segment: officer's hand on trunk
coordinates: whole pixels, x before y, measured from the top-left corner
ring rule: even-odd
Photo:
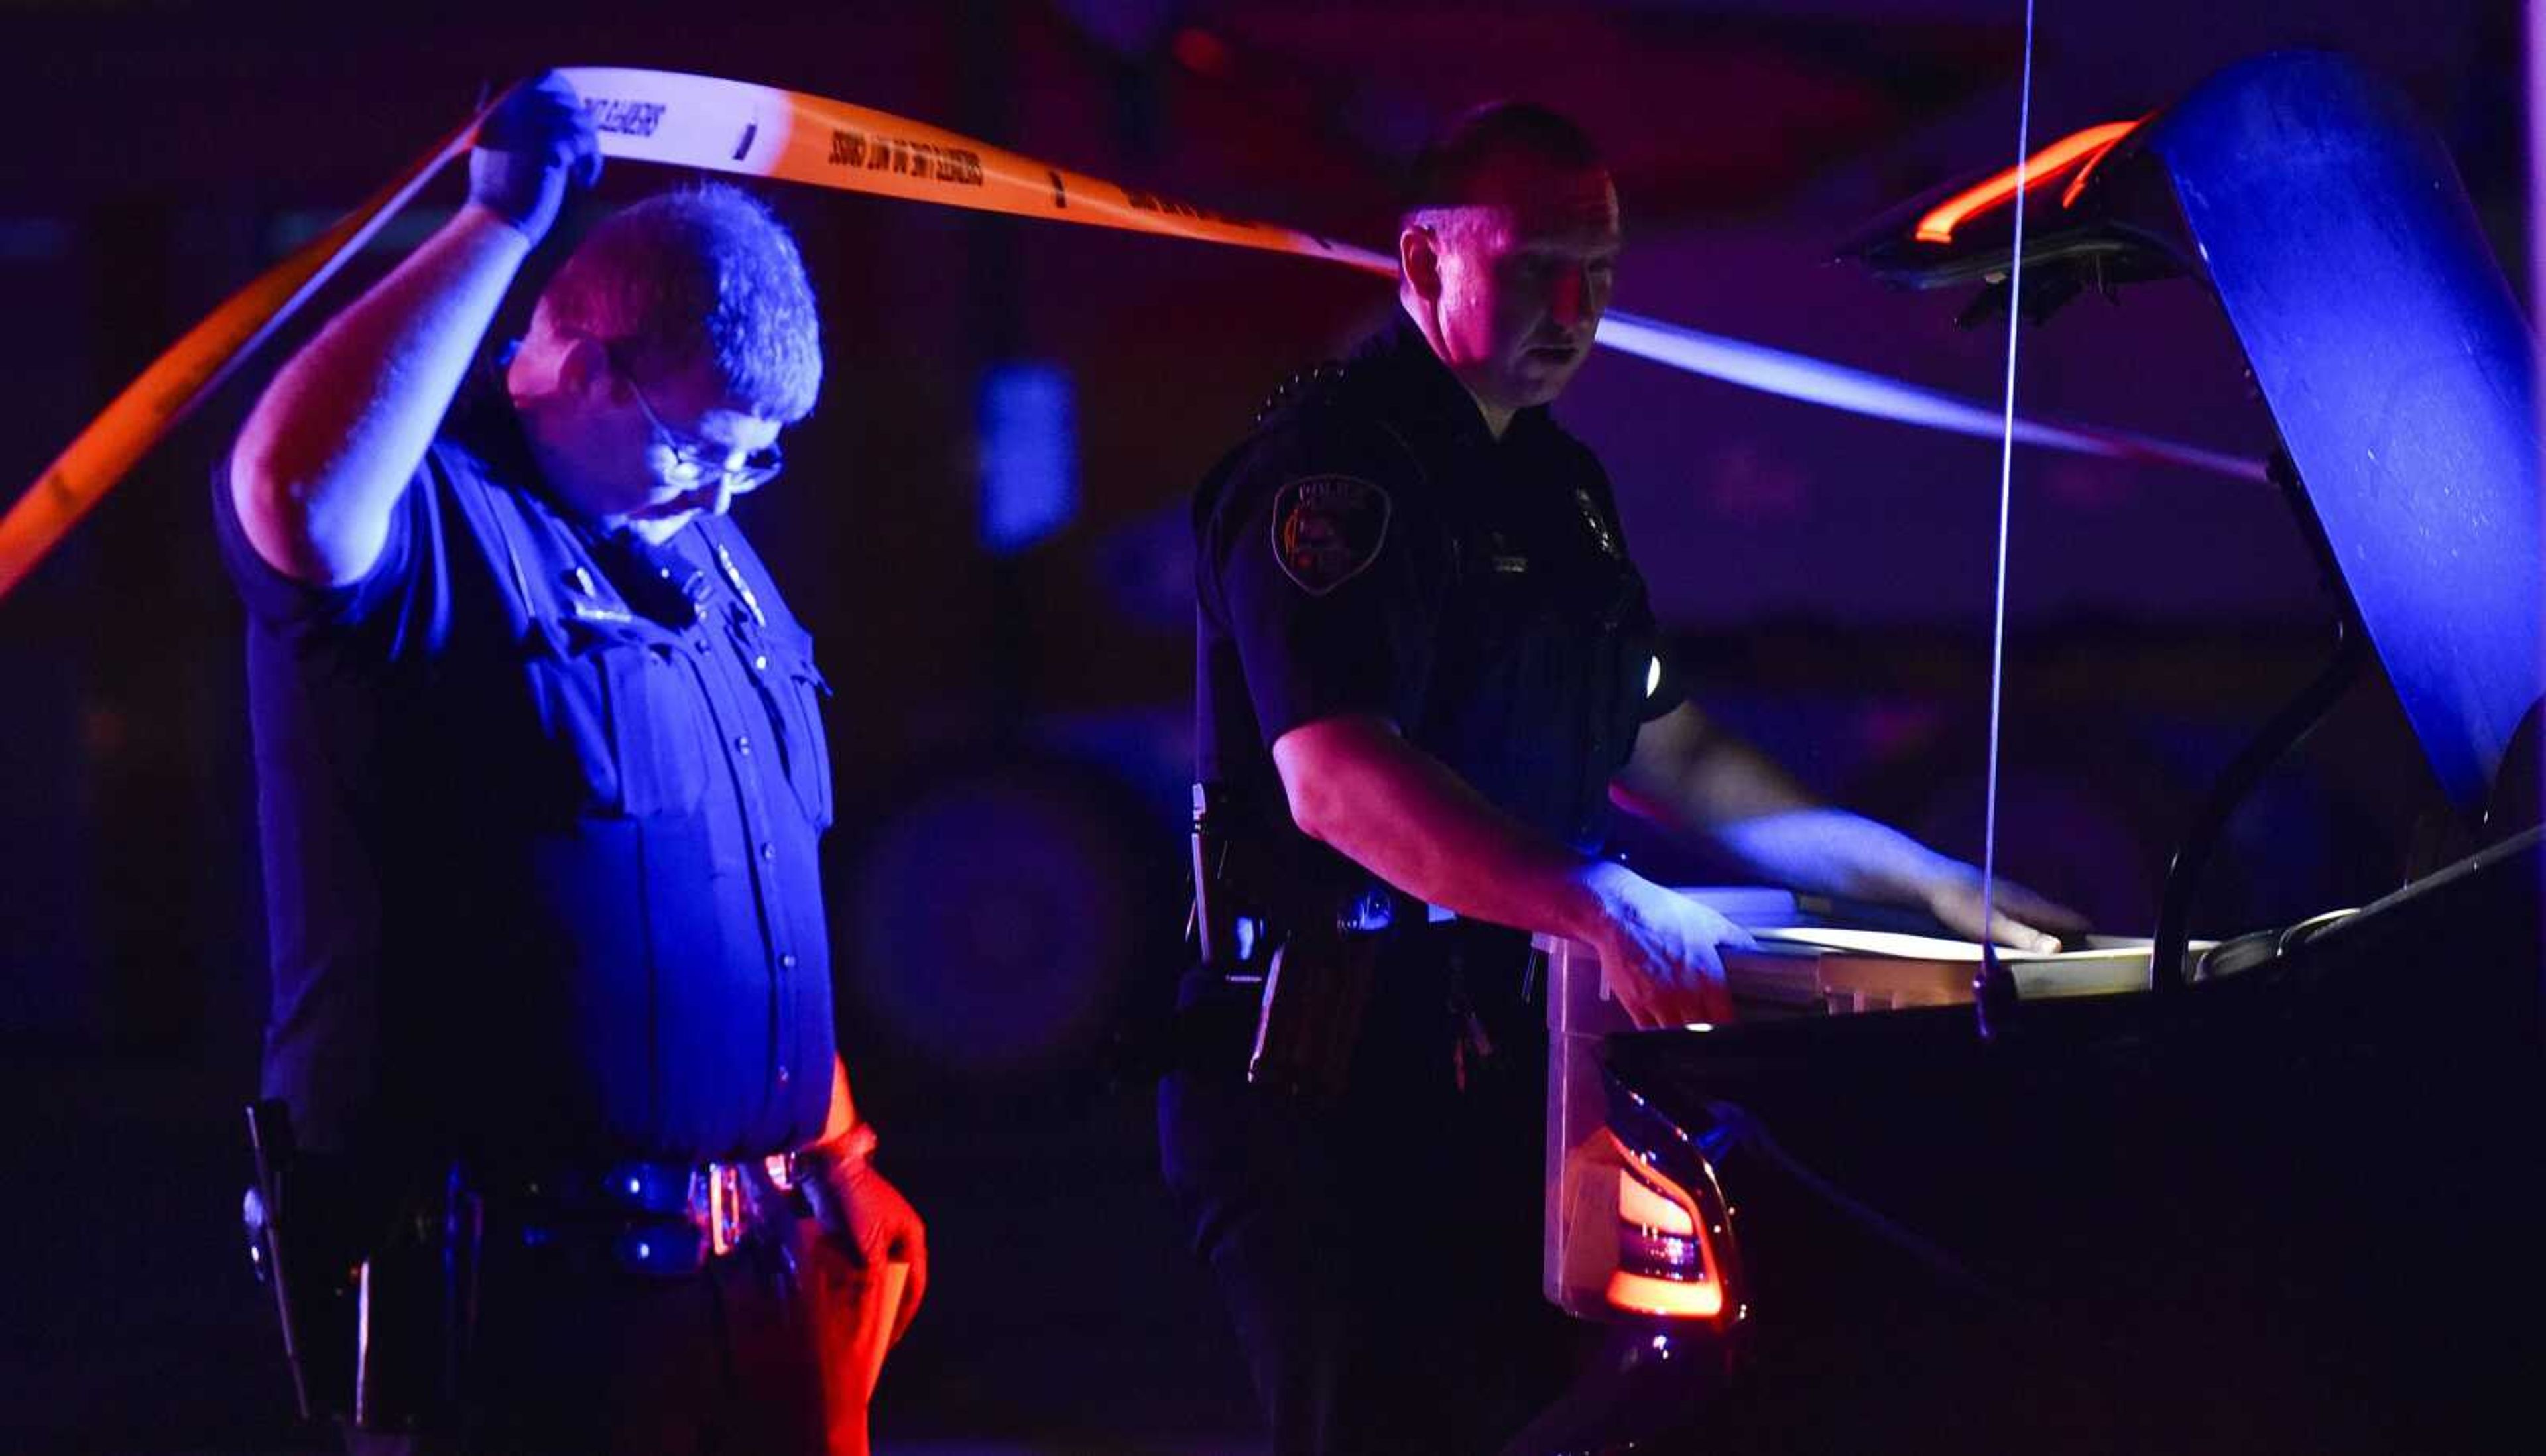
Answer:
[[[1717,911],[1652,884],[1620,866],[1606,865],[1597,868],[1590,883],[1601,906],[1600,927],[1590,939],[1602,963],[1605,984],[1639,1028],[1731,1020],[1733,1012],[1720,947],[1752,947],[1753,938]]]
[[[2080,934],[2088,927],[2084,916],[2024,887],[2001,878],[1996,881],[1990,906],[1994,940],[2001,946],[2036,954],[2051,954],[2061,949],[2060,936]],[[1915,887],[1921,905],[1950,930],[1975,940],[1982,939],[1984,877],[1979,869],[1938,855],[1939,865]]]
[[[908,1264],[907,1282],[894,1317],[889,1343],[897,1343],[919,1307],[925,1291],[928,1261],[924,1224],[907,1200],[863,1156],[815,1158],[805,1190],[823,1231],[841,1243],[856,1265],[878,1274],[890,1262]]]
[[[545,236],[558,214],[569,182],[589,187],[599,179],[602,163],[594,123],[569,84],[552,71],[517,86],[483,121],[470,160],[469,201],[490,211],[537,243]]]

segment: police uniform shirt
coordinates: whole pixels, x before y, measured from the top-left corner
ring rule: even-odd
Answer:
[[[1607,476],[1589,451],[1537,407],[1518,412],[1500,440],[1410,321],[1400,314],[1348,359],[1287,386],[1255,430],[1206,480],[1197,497],[1201,759],[1204,778],[1237,786],[1242,803],[1267,807],[1288,827],[1268,748],[1290,728],[1344,714],[1383,717],[1502,809],[1541,831],[1587,850],[1606,827],[1608,780],[1625,764],[1640,725],[1672,709],[1685,695],[1662,659],[1645,584],[1626,553]]]
[[[249,611],[248,654],[273,978],[265,1056],[265,1092],[288,1100],[306,1146],[527,1158],[740,1157],[807,1142],[825,1116],[833,1048],[827,943],[815,849],[831,815],[829,771],[811,644],[737,530],[726,521],[699,519],[660,552],[579,526],[548,497],[510,402],[489,388],[457,408],[395,510],[380,559],[360,581],[321,590],[272,569],[245,540],[224,478],[213,489],[222,552]]]
[[[1341,716],[1380,717],[1523,824],[1577,847],[1593,847],[1606,829],[1607,790],[1643,723],[1680,702],[1598,463],[1540,409],[1519,412],[1500,439],[1409,321],[1399,315],[1340,364],[1295,383],[1202,484],[1195,499],[1199,771],[1230,808],[1214,883],[1286,948],[1324,912],[1374,929],[1369,874],[1293,825],[1269,748],[1289,730]],[[1179,1066],[1160,1085],[1161,1171],[1230,1307],[1280,1443],[1302,1449],[1495,1449],[1563,1383],[1565,1319],[1519,1279],[1540,1250],[1543,1160],[1531,1127],[1543,1116],[1547,1042],[1523,975],[1527,935],[1464,920],[1433,926],[1397,901],[1365,973],[1313,961],[1297,1002],[1322,1059],[1347,1038],[1338,1098],[1288,1097],[1244,1078],[1265,985],[1225,961],[1196,967],[1178,985]],[[1372,1188],[1426,1189],[1423,1253],[1437,1267],[1465,1271],[1410,1313],[1401,1292],[1405,1224]]]

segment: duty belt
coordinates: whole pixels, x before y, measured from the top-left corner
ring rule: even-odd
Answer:
[[[602,1261],[632,1272],[669,1276],[693,1275],[738,1247],[749,1233],[800,1213],[794,1155],[778,1155],[752,1164],[713,1161],[697,1165],[631,1160],[599,1167],[557,1169],[491,1180],[480,1191],[497,1223],[514,1230],[523,1247],[584,1261]]]

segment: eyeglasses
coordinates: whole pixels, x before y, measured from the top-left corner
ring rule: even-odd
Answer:
[[[656,468],[666,483],[686,490],[713,478],[721,477],[727,490],[734,495],[746,494],[776,477],[784,468],[784,456],[776,442],[747,454],[737,461],[732,447],[679,435],[665,425],[631,373],[619,364],[614,354],[613,363],[633,393],[652,432],[654,448],[663,454]]]

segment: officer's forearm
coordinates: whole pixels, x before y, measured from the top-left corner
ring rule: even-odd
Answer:
[[[471,204],[327,325],[283,367],[247,418],[233,450],[231,488],[248,539],[263,559],[288,575],[319,585],[357,579],[378,559],[396,501],[421,461],[505,293],[532,246],[524,233]]]
[[[1392,726],[1376,718],[1328,719],[1287,731],[1272,747],[1293,816],[1303,831],[1324,842],[1405,894],[1471,918],[1589,939],[1603,921],[1605,901],[1596,862],[1519,822],[1495,807],[1435,758],[1406,742]]]
[[[1796,889],[1890,902],[1920,904],[1927,887],[1959,866],[1898,831],[1849,812],[1823,805],[1758,749],[1711,726],[1693,706],[1684,706],[1642,729],[1629,763],[1612,782],[1612,800],[1622,808],[1674,830],[1706,835],[1764,881]]]
[[[1715,826],[1715,839],[1763,878],[1788,887],[1886,902],[1920,904],[1929,887],[1964,868],[1900,831],[1847,811],[1824,807],[1768,814]]]

